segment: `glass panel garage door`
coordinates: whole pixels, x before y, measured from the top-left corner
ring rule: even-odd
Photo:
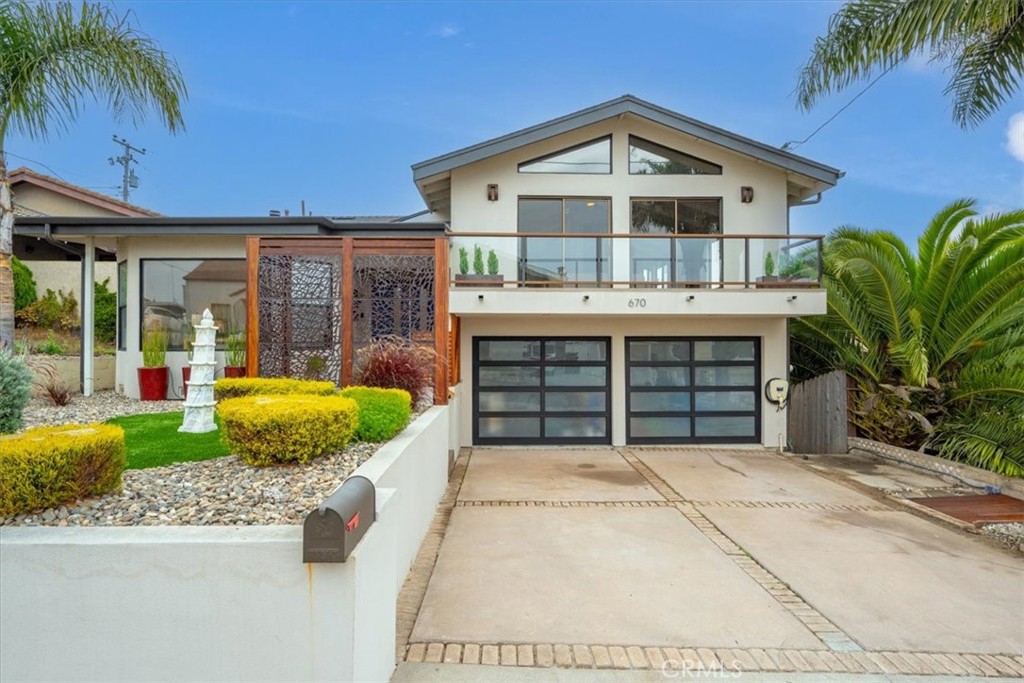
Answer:
[[[474,444],[610,444],[609,357],[609,338],[516,338],[473,338],[474,375]]]
[[[760,441],[759,340],[753,338],[626,338],[627,397],[627,441],[634,444],[657,443],[756,443]]]

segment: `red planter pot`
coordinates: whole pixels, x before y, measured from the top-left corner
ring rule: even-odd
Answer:
[[[224,377],[229,378],[240,378],[246,376],[246,367],[242,366],[225,366],[224,371]]]
[[[166,398],[168,386],[168,367],[160,367],[158,368],[137,368],[141,400],[163,400]]]
[[[183,366],[182,369],[182,396],[183,400],[187,400],[188,390],[188,383],[190,379],[191,370],[191,366]]]

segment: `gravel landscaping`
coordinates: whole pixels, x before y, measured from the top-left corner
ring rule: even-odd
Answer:
[[[981,533],[997,540],[1008,548],[1024,552],[1024,523],[1020,522],[1004,523],[986,524],[981,529]]]
[[[342,452],[321,457],[305,465],[253,467],[232,456],[124,472],[122,492],[97,498],[83,499],[72,505],[0,519],[0,525],[43,526],[236,525],[298,524],[357,467],[368,459],[382,445],[378,443],[352,443]],[[41,399],[32,399],[25,412],[25,427],[104,421],[115,416],[182,410],[181,401],[136,401],[106,390],[87,398],[78,395],[70,406],[56,407]],[[429,406],[427,401],[416,413]]]

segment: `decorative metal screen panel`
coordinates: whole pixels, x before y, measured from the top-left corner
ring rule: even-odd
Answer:
[[[258,282],[259,317],[259,375],[269,377],[290,377],[328,380],[340,383],[342,364],[342,258],[340,252],[309,255],[278,253],[261,253],[259,257]]]
[[[434,283],[435,279],[434,256],[430,254],[361,254],[357,251],[353,258],[353,312],[352,331],[355,362],[359,361],[359,351],[375,339],[391,335],[401,336],[420,344],[434,346],[435,312]]]

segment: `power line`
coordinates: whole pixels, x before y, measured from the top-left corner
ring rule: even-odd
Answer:
[[[791,151],[802,145],[808,141],[835,119],[865,93],[884,76],[892,70],[894,66],[891,66],[876,77],[850,100],[810,134],[802,140],[798,141],[789,141],[782,145],[781,149],[785,151]]]
[[[52,167],[40,161],[4,150],[2,153],[7,156],[14,157],[23,161],[29,162],[46,170],[56,178],[64,180],[66,175],[71,175],[86,179],[90,182],[99,182],[92,178],[79,173],[61,173]],[[109,189],[118,189],[118,187],[112,187]]]
[[[130,190],[138,187],[139,181],[137,176],[131,166],[132,163],[138,164],[137,160],[131,152],[137,152],[142,155],[146,155],[146,150],[141,148],[137,148],[130,144],[127,140],[114,135],[113,140],[115,143],[121,145],[124,149],[123,155],[116,157],[112,157],[108,159],[110,165],[121,164],[123,168],[123,178],[121,188],[122,201],[127,203],[129,199]]]

